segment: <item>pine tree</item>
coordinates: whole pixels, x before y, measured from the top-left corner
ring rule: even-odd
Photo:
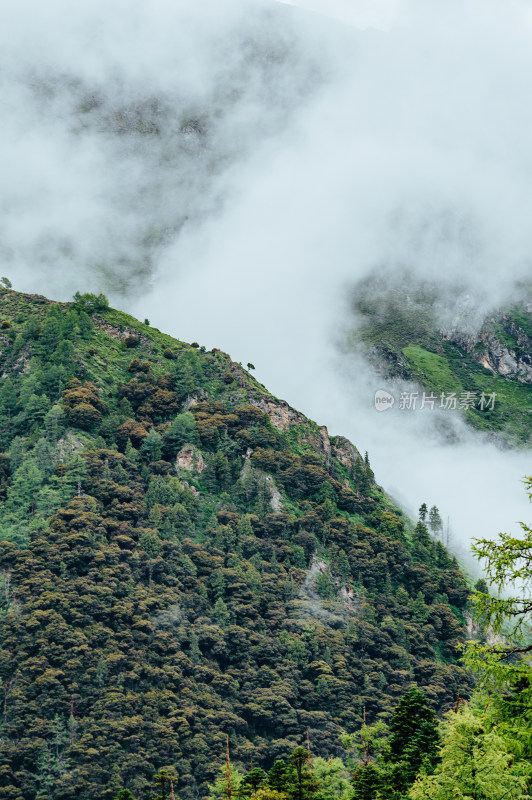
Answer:
[[[291,800],[312,800],[316,793],[318,788],[318,783],[312,772],[308,750],[303,747],[297,747],[288,759],[288,779],[286,790]]]
[[[366,496],[369,494],[370,486],[366,469],[360,457],[357,457],[354,468],[354,479],[357,491],[362,496]]]
[[[441,537],[443,530],[443,524],[438,508],[434,505],[430,510],[429,515],[429,519],[428,524],[431,531],[433,535],[437,537]]]
[[[367,479],[370,485],[373,483],[375,479],[373,470],[372,469],[370,463],[368,452],[365,452],[364,462],[366,474]]]
[[[162,442],[161,437],[154,428],[151,428],[148,434],[144,439],[141,445],[140,450],[140,455],[149,462],[157,461],[161,459],[162,451]]]
[[[164,448],[166,453],[169,458],[174,458],[183,445],[188,444],[196,444],[197,440],[196,425],[194,416],[189,412],[184,412],[176,416],[172,422],[169,429],[164,435]]]
[[[267,774],[267,785],[272,789],[279,792],[286,792],[289,780],[289,772],[286,764],[284,760],[277,760]]]
[[[164,769],[162,769],[154,776],[154,781],[159,790],[159,792],[153,800],[168,800],[173,793],[173,784],[177,781],[177,777]]]
[[[412,537],[412,554],[414,558],[419,561],[426,562],[431,560],[432,544],[428,530],[425,524],[420,520],[416,525]]]
[[[354,792],[353,796],[353,800],[376,800],[379,796],[380,790],[384,788],[384,776],[382,771],[373,761],[368,763],[359,765],[354,771],[352,783]]]
[[[428,707],[425,696],[417,687],[411,687],[401,699],[392,714],[389,727],[391,735],[388,744],[388,752],[385,760],[391,769],[392,784],[397,791],[405,791],[413,782],[423,764],[430,772],[438,760],[438,748],[440,741],[437,722],[434,712]]]
[[[214,605],[212,610],[211,615],[213,619],[221,628],[225,628],[228,624],[230,619],[230,615],[226,605],[222,598],[220,596],[216,601]]]
[[[267,777],[266,773],[261,768],[257,767],[251,770],[241,781],[238,792],[238,797],[246,800],[256,793],[258,789],[265,781]]]

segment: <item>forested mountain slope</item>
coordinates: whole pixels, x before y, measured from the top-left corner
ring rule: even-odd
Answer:
[[[414,528],[376,484],[370,465],[346,439],[334,437],[275,397],[224,353],[180,342],[107,306],[105,298],[83,295],[70,305],[4,290],[0,293],[0,464],[2,503],[0,514],[0,669],[2,708],[0,716],[0,795],[7,800],[110,800],[124,786],[145,799],[154,773],[163,766],[178,774],[180,798],[202,796],[224,758],[227,735],[234,763],[269,766],[309,736],[315,753],[325,756],[341,754],[340,733],[358,729],[365,711],[367,720],[385,719],[413,681],[423,688],[435,711],[450,707],[458,692],[466,695],[471,679],[457,661],[457,646],[462,642],[469,588],[455,561],[420,523]]]

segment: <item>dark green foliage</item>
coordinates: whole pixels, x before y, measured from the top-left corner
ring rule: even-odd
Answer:
[[[193,414],[186,412],[176,415],[163,437],[163,445],[165,453],[168,457],[173,458],[184,444],[197,444],[196,422]]]
[[[373,762],[369,762],[356,767],[353,777],[354,800],[375,800],[385,785],[385,778],[381,770]]]
[[[288,778],[285,790],[291,800],[311,800],[316,794],[319,786],[311,767],[309,754],[304,747],[298,747],[293,751],[288,760],[287,765],[287,774]]]
[[[227,734],[235,763],[266,770],[282,758],[259,788],[286,792],[291,800],[307,800],[317,793],[305,752],[289,757],[308,731],[316,750],[326,756],[341,756],[340,733],[360,727],[365,706],[368,721],[390,716],[400,694],[416,679],[435,710],[468,690],[469,678],[457,661],[457,648],[465,636],[455,611],[467,607],[468,587],[441,543],[409,541],[405,517],[384,498],[373,478],[369,461],[329,458],[318,446],[317,426],[307,420],[275,428],[287,408],[223,353],[208,353],[175,341],[111,309],[101,308],[91,317],[80,307],[37,302],[10,292],[0,298],[0,313],[10,320],[16,336],[0,355],[2,420],[0,466],[0,678],[5,711],[0,714],[0,794],[20,800],[33,800],[46,791],[50,800],[111,800],[126,785],[138,800],[153,800],[153,775],[178,774],[175,792],[182,800],[204,795],[224,758]],[[121,343],[126,332],[139,338],[134,357]],[[56,353],[66,355],[68,367],[53,362]],[[231,370],[238,380],[225,384],[224,375]],[[173,360],[163,357],[167,347],[177,354]],[[155,791],[169,794],[164,780]],[[26,369],[14,367],[22,357]]]
[[[436,716],[428,706],[426,698],[422,691],[413,686],[401,697],[391,716],[389,726],[381,731],[377,725],[374,730],[362,727],[360,762],[356,765],[353,775],[354,797],[358,800],[399,800],[403,799],[422,768],[427,775],[433,772],[438,760],[439,747],[441,743]],[[380,739],[379,747],[375,746]]]
[[[440,741],[437,722],[434,712],[428,707],[425,695],[416,687],[412,687],[402,698],[391,716],[390,727],[389,751],[386,761],[393,766],[395,787],[399,790],[403,790],[413,783],[416,775],[423,763],[429,769],[433,768],[437,760],[437,754]]]
[[[246,799],[252,796],[264,782],[267,776],[263,769],[255,767],[251,770],[242,780],[238,789],[238,797]]]

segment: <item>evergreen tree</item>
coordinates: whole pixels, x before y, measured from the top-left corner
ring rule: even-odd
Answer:
[[[385,785],[384,781],[385,779],[383,771],[374,762],[369,762],[365,764],[360,764],[355,770],[353,776],[353,800],[375,800],[381,796],[379,793],[383,789]]]
[[[157,461],[161,459],[162,451],[162,442],[161,437],[154,428],[151,428],[148,434],[144,439],[140,447],[140,453],[143,458],[149,462]]]
[[[168,772],[168,770],[162,769],[154,776],[154,781],[159,790],[157,795],[153,800],[168,800],[173,792],[173,785],[177,780],[176,776]]]
[[[424,693],[416,687],[411,687],[401,699],[392,714],[390,722],[390,737],[388,741],[388,750],[384,759],[390,769],[392,786],[398,791],[404,791],[411,785],[422,766],[428,771],[432,771],[438,759],[438,749],[440,740],[437,721],[434,712],[428,707]]]
[[[284,760],[277,760],[267,774],[267,786],[278,792],[286,792],[287,790],[289,779],[289,773],[288,768]]]
[[[165,454],[170,458],[174,458],[180,449],[186,444],[197,444],[197,440],[196,425],[194,416],[189,411],[176,416],[164,436],[164,446]]]
[[[373,470],[372,469],[370,463],[368,452],[366,450],[364,459],[364,463],[367,479],[370,485],[374,482],[375,479]]]
[[[457,713],[450,712],[442,726],[443,746],[441,750],[441,760],[432,775],[420,775],[408,795],[411,800],[448,800],[452,798],[471,798],[478,800],[527,800],[530,796],[526,790],[532,771],[530,764],[522,761],[516,763],[503,737],[491,726],[484,715],[467,706]]]
[[[354,468],[354,479],[357,491],[360,495],[365,496],[369,495],[370,485],[366,469],[360,457],[357,457]]]
[[[430,529],[432,533],[435,537],[441,537],[443,532],[443,523],[438,509],[436,506],[432,506],[429,512],[429,517],[428,524]]]
[[[500,641],[491,645],[470,641],[466,655],[466,663],[476,673],[480,685],[489,690],[495,689],[491,701],[496,709],[501,728],[514,748],[519,748],[532,760],[532,668],[530,660],[532,646],[530,642],[532,601],[528,591],[532,578],[530,555],[532,551],[532,528],[521,522],[522,536],[501,533],[496,541],[481,539],[474,540],[472,548],[477,557],[482,561],[488,580],[477,583],[474,600],[477,616],[483,628],[489,627],[493,635],[500,637]],[[532,477],[524,479],[528,495],[532,502]],[[494,588],[497,593],[489,594],[488,587]]]
[[[287,766],[288,776],[288,780],[286,786],[286,790],[290,800],[311,800],[315,797],[318,787],[318,782],[313,774],[309,759],[308,751],[303,747],[297,747],[289,757]]]
[[[238,791],[238,797],[244,800],[255,795],[258,789],[265,781],[267,777],[266,773],[260,768],[256,767],[251,770],[241,781]]]
[[[226,605],[221,597],[216,600],[211,615],[213,619],[220,627],[225,628],[228,624],[230,619],[230,615]]]
[[[416,525],[412,537],[412,555],[416,560],[424,562],[430,561],[432,558],[432,544],[428,530],[425,524],[420,520]]]

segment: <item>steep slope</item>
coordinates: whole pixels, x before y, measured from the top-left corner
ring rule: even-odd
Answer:
[[[532,444],[532,303],[525,300],[520,304],[491,314],[479,323],[476,319],[472,327],[467,312],[458,314],[453,324],[442,324],[438,306],[442,296],[433,286],[408,283],[384,286],[380,281],[370,280],[357,287],[353,299],[353,309],[357,323],[346,344],[347,353],[363,348],[378,373],[386,379],[415,382],[427,395],[434,394],[438,408],[442,394],[450,409],[456,402],[456,409],[472,427],[493,433],[510,444],[519,446]],[[456,401],[446,401],[453,394]]]
[[[111,799],[123,785],[144,799],[154,772],[163,766],[178,772],[180,797],[202,796],[224,756],[227,735],[235,763],[270,765],[309,735],[315,752],[325,756],[341,753],[340,733],[357,729],[363,719],[384,719],[413,680],[423,687],[433,707],[439,711],[468,690],[470,679],[456,661],[470,589],[454,560],[420,523],[414,528],[376,484],[369,463],[348,440],[334,436],[276,398],[226,354],[177,341],[108,306],[104,297],[78,296],[72,305],[0,290],[1,509],[0,514],[0,674],[3,702],[0,720],[0,795],[11,800]]]

